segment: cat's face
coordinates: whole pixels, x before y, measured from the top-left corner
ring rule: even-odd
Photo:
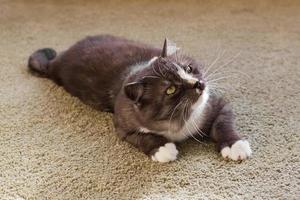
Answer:
[[[201,99],[202,94],[205,89],[205,81],[202,74],[202,65],[198,63],[190,57],[175,54],[157,57],[147,68],[142,70],[135,76],[139,77],[136,81],[125,86],[125,92],[129,98],[135,102],[135,108],[140,114],[147,126],[157,131],[164,131],[165,129],[169,129],[169,123],[174,122],[183,125],[185,120],[187,120],[194,104],[198,104]],[[159,122],[167,122],[165,123],[157,123]]]

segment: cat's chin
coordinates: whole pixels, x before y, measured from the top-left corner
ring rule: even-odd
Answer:
[[[204,107],[207,102],[209,95],[208,89],[207,87],[202,91],[201,91],[198,89],[196,89],[196,92],[199,96],[198,97],[193,104],[191,108],[193,110],[198,109],[200,107]],[[197,91],[198,90],[200,91]]]

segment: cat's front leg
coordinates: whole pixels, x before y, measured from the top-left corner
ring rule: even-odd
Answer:
[[[164,162],[168,162],[173,161],[177,159],[178,151],[175,144],[169,141],[164,137],[153,133],[145,133],[137,131],[131,131],[133,132],[126,133],[122,138],[128,142],[136,147],[147,155],[151,157],[153,161]]]
[[[247,140],[243,140],[239,134],[237,132],[234,127],[234,118],[232,110],[230,106],[226,103],[219,112],[217,117],[213,123],[210,135],[213,140],[217,143],[217,147],[221,154],[224,158],[228,158],[236,161],[238,160],[242,160],[246,159],[251,156],[252,152],[248,141]]]

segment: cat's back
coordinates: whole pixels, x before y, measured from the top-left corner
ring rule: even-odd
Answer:
[[[91,70],[95,72],[100,72],[103,74],[109,73],[113,73],[116,75],[130,66],[139,63],[143,62],[148,61],[155,56],[157,56],[160,54],[160,50],[149,45],[119,37],[114,36],[110,35],[100,35],[96,36],[89,36],[81,40],[72,46],[67,50],[63,52],[53,61],[52,65],[59,65],[59,70],[67,71],[71,71],[75,70],[79,68],[82,70]]]
[[[105,108],[108,107],[112,109],[115,97],[122,86],[123,81],[126,77],[126,73],[129,72],[130,66],[147,61],[160,54],[160,50],[145,44],[123,38],[110,35],[100,35],[96,36],[89,36],[79,41],[56,57],[52,62],[51,60],[49,69],[51,78],[64,87],[69,92],[75,96],[77,96],[90,104],[97,104],[100,102],[106,102],[109,104],[100,106]]]
[[[110,35],[99,35],[95,36],[89,36],[78,42],[65,52],[65,54],[70,54],[70,56],[76,55],[77,57],[82,59],[86,62],[91,64],[93,63],[99,63],[99,61],[106,64],[113,65],[119,65],[136,64],[137,62],[141,62],[146,61],[160,54],[160,50],[149,45],[119,37],[114,36]]]

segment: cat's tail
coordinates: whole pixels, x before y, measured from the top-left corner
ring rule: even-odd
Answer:
[[[57,55],[55,50],[50,48],[44,48],[36,51],[29,57],[28,64],[29,69],[43,76],[48,76],[48,69],[49,61],[50,61],[56,57],[56,55]]]

